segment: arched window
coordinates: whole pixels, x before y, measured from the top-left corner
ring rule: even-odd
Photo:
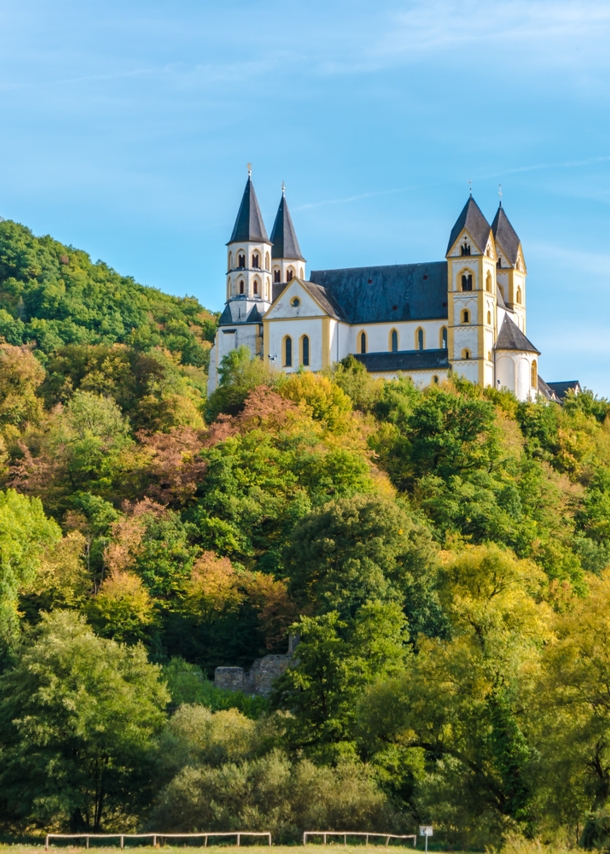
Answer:
[[[309,366],[310,359],[309,352],[309,338],[307,335],[303,335],[302,339],[301,344],[302,355],[301,362],[303,366]]]
[[[492,292],[492,277],[490,272],[488,271],[486,275],[486,291],[490,293]]]
[[[463,274],[461,278],[462,291],[473,291],[473,279],[472,274]]]
[[[252,266],[255,270],[260,268],[260,264],[259,255],[258,253],[254,253],[252,257]]]
[[[233,263],[233,259],[232,252],[229,252],[228,263],[228,269],[231,270],[232,268]]]
[[[534,359],[531,366],[531,384],[532,388],[537,388],[538,384],[537,365],[537,361]]]
[[[424,349],[424,332],[422,328],[419,328],[416,333],[416,349],[420,351]]]
[[[394,353],[398,352],[398,334],[397,330],[393,329],[390,334],[390,350]]]
[[[294,275],[294,272],[291,267],[287,272],[287,282],[289,282],[293,279]]]
[[[487,325],[491,326],[492,321],[491,320],[491,313],[489,310],[487,313]]]
[[[471,254],[471,249],[470,245],[465,242],[461,247],[461,255],[464,256],[470,256]]]
[[[435,374],[432,378],[433,385],[434,384],[438,384],[439,382],[439,377],[436,375]]]
[[[363,330],[360,335],[360,353],[364,355],[367,351],[367,339],[366,334]]]
[[[274,283],[280,283],[281,281],[281,271],[279,270],[274,270]]]
[[[284,366],[288,367],[292,367],[292,339],[290,336],[286,336],[284,340]]]
[[[257,279],[255,279],[253,285],[253,291],[254,295],[258,295],[259,291],[259,283]]]
[[[244,269],[246,264],[245,258],[245,254],[239,254],[238,261],[238,265],[240,269]]]
[[[471,354],[469,349],[464,349],[462,352],[462,359],[467,360],[471,359]]]
[[[442,327],[441,332],[441,349],[447,349],[448,347],[448,338],[447,329],[446,327]]]
[[[470,323],[470,313],[467,309],[462,312],[462,323],[466,324]]]
[[[240,294],[244,294],[245,290],[244,280],[240,280],[239,285],[239,292]]]
[[[265,258],[265,269],[268,270],[270,269],[270,258],[269,253],[266,253]]]
[[[522,292],[520,287],[517,288],[516,297],[516,302],[521,305],[522,299]]]

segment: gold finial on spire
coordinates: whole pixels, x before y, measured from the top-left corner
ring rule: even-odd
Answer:
[[[283,180],[282,182],[282,195],[284,198],[285,194],[285,185]]]
[[[248,176],[251,177],[252,173],[252,165],[251,163],[247,163]]]

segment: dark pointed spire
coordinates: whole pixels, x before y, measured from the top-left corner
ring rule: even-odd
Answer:
[[[531,343],[506,313],[495,345],[495,350],[511,350],[521,352],[533,352],[540,356],[540,351]]]
[[[485,251],[491,228],[476,202],[471,195],[465,205],[452,229],[447,250],[447,255],[458,238],[461,231],[466,228],[482,253],[486,252]]]
[[[518,236],[508,218],[500,202],[496,215],[491,226],[494,237],[506,258],[506,259],[512,266],[516,266],[521,241]]]
[[[248,164],[248,178],[232,234],[229,243],[238,242],[264,242],[269,243],[269,241],[252,181],[250,164]]]
[[[271,234],[272,250],[272,258],[281,259],[281,258],[293,260],[305,260],[302,255],[285,196],[285,189],[282,183],[282,196]]]

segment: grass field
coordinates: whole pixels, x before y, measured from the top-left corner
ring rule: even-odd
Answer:
[[[198,854],[243,854],[245,848],[249,854],[269,854],[269,846],[250,845],[246,844],[239,847],[232,845],[210,845],[206,848],[193,845],[184,846],[178,845],[158,847],[154,848],[150,846],[130,844],[125,843],[125,849],[135,850],[139,854],[159,854],[160,850],[170,851],[176,849],[183,851],[185,847],[191,852]],[[387,851],[384,845],[345,845],[341,842],[336,844],[322,845],[316,845],[272,846],[273,854],[321,854],[329,848],[333,851],[340,848],[341,854],[380,854]],[[66,854],[85,854],[94,850],[96,854],[118,854],[121,850],[119,845],[112,847],[96,845],[92,839],[90,850],[83,846],[61,845],[52,845],[49,850],[57,853],[62,851]],[[10,844],[0,844],[0,854],[44,854],[44,841],[39,845]],[[412,850],[411,846],[402,846],[391,842],[391,849],[397,849],[404,854],[408,850]]]

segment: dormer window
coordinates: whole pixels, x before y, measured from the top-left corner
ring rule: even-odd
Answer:
[[[465,242],[461,247],[461,255],[464,256],[470,256],[471,254],[471,246],[467,243]]]
[[[238,259],[238,266],[240,269],[244,269],[246,264],[245,254],[239,254]]]
[[[462,291],[473,291],[473,279],[472,274],[462,274],[461,281]]]
[[[254,253],[252,257],[252,266],[255,270],[260,268],[260,257],[258,253]]]

